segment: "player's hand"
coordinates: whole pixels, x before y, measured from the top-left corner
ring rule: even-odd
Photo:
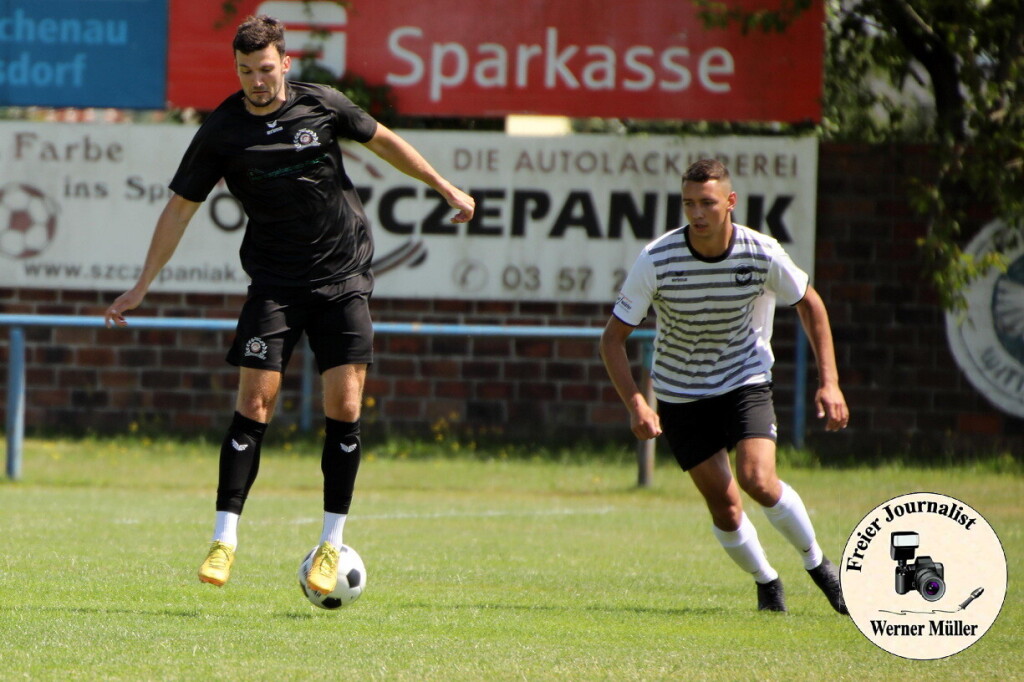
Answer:
[[[649,440],[661,435],[662,431],[659,415],[645,403],[632,410],[630,415],[631,429],[634,435],[640,440]]]
[[[469,195],[456,187],[452,187],[452,191],[451,195],[448,199],[448,204],[459,212],[451,218],[451,222],[456,224],[469,222],[472,218],[475,212],[475,200]]]
[[[837,431],[847,427],[849,419],[849,410],[843,394],[837,385],[827,385],[819,388],[816,393],[815,398],[818,418],[827,418],[826,431]]]
[[[124,317],[124,313],[134,309],[140,305],[145,295],[133,289],[124,293],[117,298],[105,312],[104,316],[105,324],[108,328],[115,325],[121,327],[127,326],[127,321]]]

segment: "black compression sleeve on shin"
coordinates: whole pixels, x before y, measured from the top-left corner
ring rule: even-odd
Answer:
[[[267,425],[250,419],[236,412],[221,447],[219,467],[219,479],[217,491],[216,510],[241,514],[245,502],[259,470],[261,444]]]
[[[344,422],[326,418],[326,431],[321,464],[324,480],[324,511],[341,514],[347,514],[350,507],[361,456],[360,427],[359,422]]]

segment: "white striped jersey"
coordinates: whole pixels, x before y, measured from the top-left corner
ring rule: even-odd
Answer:
[[[689,245],[687,227],[676,228],[648,244],[641,252],[624,283],[612,313],[625,324],[638,327],[653,306],[658,317],[651,380],[657,397],[668,402],[685,402],[722,394],[741,386],[770,382],[774,357],[770,344],[776,299],[787,306],[797,304],[807,292],[808,275],[795,265],[776,239],[735,223],[731,245],[722,256],[709,260],[698,255]]]

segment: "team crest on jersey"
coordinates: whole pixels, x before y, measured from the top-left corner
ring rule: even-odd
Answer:
[[[268,345],[261,337],[254,337],[246,342],[244,354],[245,357],[255,357],[265,361],[267,358]]]
[[[753,282],[753,278],[754,272],[752,266],[745,264],[736,266],[733,271],[734,281],[737,286],[741,287],[750,286]]]
[[[296,152],[310,147],[316,147],[320,146],[320,142],[316,133],[309,129],[304,128],[298,131],[294,137],[293,142]]]

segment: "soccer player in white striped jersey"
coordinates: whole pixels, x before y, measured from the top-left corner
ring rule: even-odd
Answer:
[[[715,159],[693,163],[683,175],[683,203],[687,224],[654,240],[643,249],[625,281],[602,336],[600,350],[609,376],[629,412],[632,433],[643,441],[663,434],[674,456],[704,497],[711,515],[713,532],[730,559],[755,578],[759,610],[786,611],[782,581],[768,560],[742,504],[740,489],[760,505],[771,524],[798,550],[807,571],[838,613],[847,614],[836,568],[823,553],[802,500],[795,490],[779,479],[776,470],[777,422],[772,401],[772,353],[770,342],[776,301],[795,307],[815,354],[819,383],[815,398],[818,418],[825,418],[829,432],[847,427],[849,410],[839,386],[833,342],[826,308],[804,272],[797,267],[775,239],[731,221],[736,199],[727,168]],[[632,375],[625,344],[632,331],[643,321],[652,305],[658,317],[651,379],[658,404],[649,405]],[[735,478],[730,463],[730,451],[735,451]]]

